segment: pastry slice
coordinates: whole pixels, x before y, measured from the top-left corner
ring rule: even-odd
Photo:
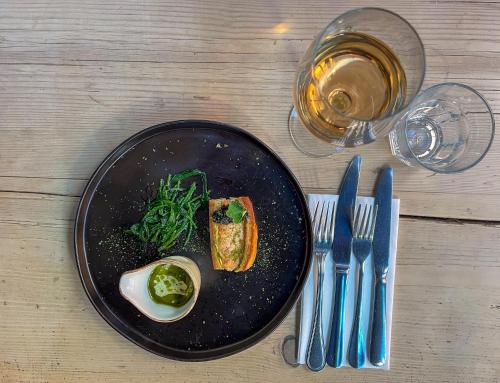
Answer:
[[[256,258],[257,246],[257,227],[252,204],[249,197],[233,197],[225,199],[213,199],[209,200],[209,222],[211,249],[211,255],[214,269],[239,272],[248,270],[253,264]]]

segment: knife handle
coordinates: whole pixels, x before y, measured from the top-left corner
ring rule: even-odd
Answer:
[[[344,313],[344,309],[346,290],[347,274],[347,270],[336,270],[336,279],[335,296],[332,328],[328,348],[327,356],[326,360],[329,366],[337,368],[341,366],[343,357],[343,347]]]
[[[378,366],[384,365],[386,361],[386,285],[387,283],[385,275],[384,277],[376,277],[374,303],[373,309],[372,330],[370,349],[370,360],[373,365]]]

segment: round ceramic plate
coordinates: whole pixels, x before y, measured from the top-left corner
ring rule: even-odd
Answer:
[[[151,127],[133,136],[119,146],[109,155],[95,172],[84,191],[77,214],[75,226],[75,248],[78,267],[84,288],[96,309],[111,326],[127,338],[149,351],[172,359],[198,361],[228,356],[251,346],[269,334],[285,317],[297,299],[304,283],[311,260],[311,227],[305,198],[296,180],[286,166],[269,148],[256,138],[243,130],[220,123],[205,121],[176,121]],[[196,217],[198,227],[191,241],[186,247],[178,246],[160,255],[153,247],[141,243],[126,233],[126,229],[141,219],[145,201],[151,194],[161,178],[193,167],[204,171],[207,175],[211,198],[238,196],[249,196],[253,202],[259,233],[257,258],[251,270],[239,273],[213,270],[210,255],[208,223],[208,211],[201,208]],[[123,272],[140,267],[168,255],[180,255],[189,257],[197,263],[201,272],[201,289],[197,303],[189,315],[176,322],[167,324],[154,322],[146,317],[120,295],[118,287],[119,279]]]

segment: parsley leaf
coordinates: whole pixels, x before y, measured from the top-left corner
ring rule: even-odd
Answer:
[[[229,203],[228,208],[225,215],[232,219],[233,223],[239,224],[247,213],[247,211],[243,205],[238,201],[234,200]]]

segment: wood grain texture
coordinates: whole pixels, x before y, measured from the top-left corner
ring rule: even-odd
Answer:
[[[336,15],[350,8],[371,3],[353,2],[342,6],[318,0],[313,7],[305,2],[284,3],[261,1],[252,3],[220,1],[207,3],[201,2],[70,1],[32,2],[3,1],[0,5],[0,58],[2,138],[0,142],[0,176],[86,179],[110,150],[131,134],[151,125],[170,120],[192,118],[221,120],[247,129],[265,141],[288,163],[305,187],[337,188],[346,163],[356,150],[365,157],[362,190],[370,191],[377,168],[386,163],[394,165],[396,178],[395,192],[403,198],[402,213],[412,215],[491,220],[500,218],[500,205],[494,202],[500,194],[498,167],[500,151],[496,140],[487,158],[472,171],[457,175],[433,175],[424,170],[410,169],[393,159],[385,140],[354,150],[348,150],[332,159],[314,160],[303,155],[291,145],[286,126],[287,115],[291,104],[291,86],[297,62],[315,33]],[[426,85],[444,81],[465,82],[482,91],[496,112],[500,105],[500,80],[498,76],[498,62],[500,58],[500,4],[485,2],[383,2],[375,4],[401,13],[417,28],[425,44],[428,58]],[[66,181],[62,180],[55,193],[65,194]]]
[[[0,239],[2,246],[0,261],[0,382],[139,382],[156,377],[159,372],[182,382],[279,382],[325,382],[335,380],[350,382],[495,382],[500,374],[500,292],[498,245],[500,225],[456,224],[432,220],[401,219],[395,295],[391,372],[325,369],[321,374],[313,374],[302,367],[294,369],[284,364],[280,350],[282,338],[294,331],[294,312],[270,337],[248,350],[223,360],[204,363],[185,363],[170,361],[153,355],[132,344],[111,329],[97,314],[81,288],[71,248],[72,220],[77,202],[76,198],[35,194],[1,193],[0,198]],[[463,238],[460,246],[449,247],[458,238]]]
[[[339,4],[329,1],[214,1],[54,0],[2,0],[0,8],[0,382],[141,382],[162,376],[184,382],[307,382],[497,382],[500,375],[500,168],[500,145],[497,139],[484,161],[472,170],[459,175],[438,175],[407,167],[392,158],[385,140],[326,159],[309,159],[293,147],[286,128],[294,71],[311,38],[336,15],[358,6],[382,6],[401,14],[415,26],[425,43],[428,63],[425,86],[444,81],[464,82],[478,89],[488,99],[498,120],[500,108],[500,4],[495,1],[355,1]],[[391,371],[326,370],[318,374],[285,366],[280,351],[282,337],[293,332],[294,313],[269,337],[249,350],[226,359],[200,364],[185,364],[166,360],[141,350],[110,329],[94,310],[80,284],[72,251],[72,226],[79,196],[92,172],[108,152],[133,133],[160,122],[186,118],[213,119],[240,126],[261,138],[285,160],[307,191],[336,191],[348,160],[357,152],[364,156],[359,194],[371,194],[378,167],[388,164],[395,168],[395,193],[401,200],[401,219],[397,268]]]

